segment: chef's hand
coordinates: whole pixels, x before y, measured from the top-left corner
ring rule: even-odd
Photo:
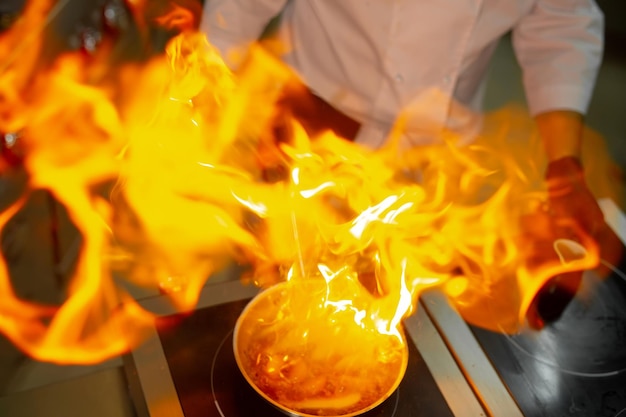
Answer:
[[[590,237],[595,238],[605,225],[603,214],[595,198],[587,186],[584,177],[584,173],[581,163],[577,158],[570,156],[550,162],[546,171],[546,182],[549,200],[550,212],[554,220],[557,229],[564,233],[583,233]],[[576,234],[572,238],[576,239]]]
[[[568,156],[556,160],[549,163],[545,175],[549,202],[549,217],[551,225],[551,233],[554,239],[566,239],[581,243],[582,241],[597,240],[599,234],[604,228],[605,224],[603,214],[595,198],[587,186],[584,177],[584,172],[580,162],[576,157]],[[554,277],[546,283],[536,296],[527,316],[530,325],[535,328],[541,328],[547,323],[557,320],[578,291],[582,278],[583,270],[560,274]],[[554,256],[553,250],[547,249],[546,256]]]

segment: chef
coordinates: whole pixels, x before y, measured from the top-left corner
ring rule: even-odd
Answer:
[[[305,106],[292,101],[308,130],[324,128],[371,147],[381,146],[399,116],[405,120],[403,143],[408,146],[429,143],[443,128],[457,133],[461,144],[471,141],[479,123],[488,66],[498,41],[504,34],[511,32],[516,55],[523,72],[523,80],[529,110],[536,122],[548,159],[546,175],[553,211],[561,218],[572,220],[592,236],[603,226],[603,217],[583,178],[583,168],[580,162],[583,118],[590,101],[603,50],[603,15],[593,0],[207,0],[203,13],[201,28],[234,69],[240,64],[232,51],[242,51],[259,37],[270,20],[280,15],[276,36],[288,47],[282,59],[300,75],[311,92]]]

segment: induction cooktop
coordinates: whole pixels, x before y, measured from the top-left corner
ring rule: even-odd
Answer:
[[[188,314],[162,314],[156,321],[154,331],[149,340],[125,358],[127,373],[138,416],[197,417],[269,417],[286,415],[261,398],[245,380],[235,362],[232,345],[233,329],[239,315],[257,290],[240,284],[233,273],[234,280],[206,287],[201,296],[197,309]],[[409,361],[405,375],[397,390],[379,406],[365,413],[364,417],[423,417],[486,416],[484,410],[425,310],[422,306],[404,325],[409,345]],[[163,312],[171,308],[160,296],[143,302],[144,307]]]
[[[241,300],[197,310],[189,317],[171,316],[159,319],[157,326],[159,337],[185,417],[198,417],[281,416],[285,415],[265,401],[249,386],[236,365],[232,349],[233,329],[236,319],[248,300]],[[430,416],[453,417],[452,413],[415,345],[411,343],[409,347],[409,362],[405,376],[399,388],[381,405],[362,415],[366,417]]]

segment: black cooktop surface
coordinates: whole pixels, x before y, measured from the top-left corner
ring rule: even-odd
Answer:
[[[602,279],[592,272],[585,275],[577,297],[570,303],[559,319],[539,331],[526,329],[515,335],[505,335],[476,328],[472,329],[480,344],[518,404],[524,415],[528,417],[626,417],[626,280],[620,271]],[[623,260],[618,268],[623,271],[626,266]]]
[[[232,331],[238,316],[249,300],[244,300],[198,309],[190,316],[174,315],[159,319],[157,326],[158,333],[185,417],[268,417],[285,415],[266,402],[248,385],[237,367],[232,350]],[[380,406],[364,414],[363,417],[449,417],[453,416],[424,361],[414,344],[409,342],[409,362],[405,376],[398,389]]]

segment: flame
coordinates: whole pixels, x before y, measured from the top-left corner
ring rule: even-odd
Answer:
[[[365,412],[388,397],[401,381],[408,361],[408,348],[403,338],[398,339],[392,335],[370,331],[364,315],[355,315],[364,321],[352,322],[351,318],[364,300],[353,295],[360,293],[358,280],[352,280],[349,286],[335,287],[333,283],[320,280],[286,282],[272,287],[253,300],[245,309],[236,324],[234,340],[235,358],[246,379],[265,397],[281,408],[307,415],[356,415]],[[337,289],[349,298],[330,300],[329,293],[339,295]],[[328,277],[330,281],[343,279],[340,272]],[[336,343],[340,338],[344,343]]]
[[[196,21],[196,17],[192,11],[176,4],[171,4],[169,11],[165,15],[157,17],[156,21],[159,25],[168,29],[190,30],[197,26]]]
[[[549,218],[540,209],[546,198],[535,146],[528,146],[528,134],[518,143],[512,142],[515,113],[493,114],[484,124],[492,128],[470,146],[458,148],[453,133],[443,133],[440,144],[405,150],[392,138],[383,149],[371,150],[326,132],[311,138],[295,119],[288,121],[292,135],[288,142],[274,144],[270,127],[279,115],[276,103],[285,89],[298,89],[299,78],[261,47],[253,47],[247,61],[235,75],[205,37],[190,29],[192,14],[176,6],[156,21],[185,30],[168,43],[167,52],[140,63],[113,64],[114,49],[105,49],[92,56],[70,51],[59,55],[50,66],[38,62],[43,40],[35,35],[27,48],[21,47],[25,34],[40,33],[52,4],[31,0],[22,18],[1,38],[0,131],[20,132],[26,152],[24,166],[30,180],[24,196],[0,214],[0,228],[19,210],[32,190],[47,189],[66,209],[83,238],[80,257],[61,306],[45,306],[19,299],[13,292],[5,261],[0,261],[0,330],[25,352],[40,360],[69,363],[91,363],[125,352],[141,341],[142,330],[153,323],[153,314],[142,309],[126,290],[128,285],[161,289],[182,312],[192,310],[207,279],[232,260],[250,265],[249,280],[264,288],[281,281],[324,280],[326,289],[322,305],[362,329],[399,337],[402,320],[414,309],[420,293],[436,287],[444,291],[467,320],[489,328],[513,331],[523,322],[532,299],[550,277],[569,271],[591,268],[599,261],[595,242],[579,230],[574,231],[585,251],[563,261],[563,253],[553,249]],[[262,179],[269,157],[287,173],[271,182]],[[135,15],[143,15],[146,1],[129,1]],[[112,187],[108,197],[98,192],[103,184]],[[551,256],[538,256],[546,247]],[[122,282],[113,275],[122,271]]]

